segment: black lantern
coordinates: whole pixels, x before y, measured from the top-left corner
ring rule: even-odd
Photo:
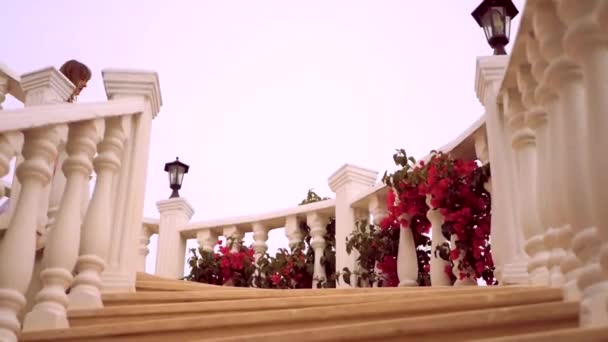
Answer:
[[[173,190],[170,198],[178,198],[179,196],[178,190],[181,188],[182,183],[184,174],[188,173],[189,166],[179,161],[177,156],[175,161],[165,164],[164,171],[168,172],[169,176],[170,188]]]
[[[511,21],[519,12],[511,0],[483,0],[481,4],[471,13],[477,22],[484,30],[485,35],[489,44],[494,50],[494,55],[506,55],[505,46],[509,43],[510,27]]]

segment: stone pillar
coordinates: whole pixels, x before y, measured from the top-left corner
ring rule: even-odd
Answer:
[[[355,228],[355,214],[354,210],[351,206],[352,201],[362,192],[374,187],[378,173],[375,171],[366,169],[352,165],[346,164],[336,171],[328,180],[331,190],[336,194],[335,201],[336,237],[336,270],[341,270],[345,267],[351,270],[355,269],[356,262],[354,255],[349,255],[346,251],[346,239]],[[341,282],[336,286],[341,287],[351,287],[347,284]]]
[[[520,276],[521,270],[525,268],[527,263],[520,235],[515,227],[518,220],[518,213],[514,205],[517,194],[513,189],[514,180],[513,157],[509,142],[506,135],[506,125],[502,110],[497,101],[498,90],[502,81],[509,56],[485,56],[477,59],[475,87],[478,98],[485,108],[486,126],[489,156],[492,177],[491,181],[492,197],[492,249],[496,270],[496,276],[502,284],[516,283]]]
[[[109,250],[107,268],[102,277],[104,292],[116,292],[135,291],[135,280],[138,260],[137,256],[138,250],[140,229],[143,219],[143,208],[147,175],[151,127],[152,121],[159,111],[162,104],[158,76],[155,72],[150,72],[131,70],[104,70],[102,74],[107,95],[110,100],[124,98],[142,98],[145,102],[145,108],[143,112],[132,116],[130,132],[128,132],[121,163],[121,168],[113,183],[113,209],[114,215],[110,234],[112,243]]]
[[[189,222],[195,211],[185,198],[172,198],[157,202],[157,207],[160,213],[157,255],[156,266],[156,274],[160,276],[177,279],[183,277],[184,273],[184,264],[186,248],[186,239],[180,234],[180,229]]]

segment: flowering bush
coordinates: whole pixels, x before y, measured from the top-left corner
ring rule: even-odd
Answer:
[[[431,196],[431,203],[445,218],[442,228],[442,233],[448,240],[454,236],[455,245],[450,245],[447,253],[448,245],[441,246],[438,252],[444,259],[453,262],[460,259],[458,263],[459,278],[482,278],[488,285],[498,283],[494,277],[494,266],[489,239],[490,235],[491,207],[491,197],[484,187],[490,176],[489,165],[479,166],[476,161],[455,160],[440,152],[434,152],[427,166],[427,191]],[[447,274],[453,275],[452,268],[446,269]]]
[[[346,242],[346,249],[349,254],[354,250],[357,250],[359,254],[357,258],[358,269],[351,271],[347,268],[343,268],[342,273],[342,278],[345,283],[351,284],[351,274],[357,275],[357,287],[368,286],[372,285],[377,281],[380,287],[388,286],[391,287],[397,286],[399,282],[397,275],[396,260],[398,250],[399,230],[387,229],[382,229],[375,225],[370,224],[365,220],[357,223],[357,229],[351,233]]]
[[[272,257],[267,255],[258,261],[258,268],[259,272],[256,276],[255,281],[256,286],[262,288],[296,289],[297,288],[312,288],[312,277],[314,264],[307,261],[306,254],[299,248],[291,252],[286,249],[279,249],[276,256]]]
[[[218,285],[230,285],[240,287],[249,287],[252,283],[254,273],[256,269],[254,259],[254,252],[252,248],[244,247],[241,240],[228,239],[227,245],[222,247],[222,241],[218,240],[219,249],[219,253],[212,252],[199,249],[197,254],[197,249],[190,249],[191,255],[188,261],[191,268],[191,273],[184,279],[188,280]],[[233,246],[238,246],[238,249],[234,250]]]
[[[316,287],[335,287],[336,280],[335,263],[335,218],[330,218],[325,236],[326,245],[321,261],[328,277],[325,281],[317,281],[313,279],[314,261],[314,252],[310,245],[310,228],[303,221],[299,227],[302,231],[303,239],[300,245],[295,247],[291,252],[286,249],[280,249],[275,256],[271,256],[267,253],[259,258],[256,264],[253,250],[251,246],[247,247],[243,245],[242,241],[229,239],[229,244],[221,247],[221,241],[218,241],[220,253],[194,249],[190,250],[191,256],[188,261],[191,268],[190,274],[184,279],[218,285],[230,285],[243,287],[254,286],[261,288],[311,288],[314,280]],[[311,203],[328,199],[320,197],[311,189],[300,205]],[[237,244],[236,252],[232,251]]]
[[[383,221],[381,225],[389,229],[399,230],[400,226],[408,227],[412,232],[414,242],[416,249],[418,268],[418,277],[417,281],[420,286],[430,286],[430,254],[431,244],[430,231],[431,225],[426,215],[429,209],[426,203],[426,170],[424,162],[417,163],[413,157],[408,157],[404,149],[399,149],[393,156],[393,161],[400,168],[391,174],[385,173],[383,181],[389,188],[387,199],[388,216]]]

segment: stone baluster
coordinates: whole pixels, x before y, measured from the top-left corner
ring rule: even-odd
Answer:
[[[563,229],[567,228],[569,226],[565,225],[559,228],[549,228],[544,237],[544,243],[550,254],[548,260],[547,265],[549,272],[549,284],[553,287],[557,287],[561,288],[565,284],[565,279],[560,266],[562,261],[566,254],[564,249],[559,245],[559,232]]]
[[[565,254],[561,262],[560,269],[561,267],[561,272],[564,276],[564,283],[562,287],[565,301],[580,301],[580,292],[577,284],[577,280],[582,270],[582,264],[578,258],[570,247],[574,234],[572,226],[566,226],[559,229],[558,236],[559,245],[565,250]]]
[[[547,229],[554,226],[556,222],[555,207],[552,201],[553,192],[553,166],[550,159],[549,121],[556,119],[549,116],[549,104],[554,102],[555,94],[548,89],[540,87],[547,64],[540,54],[538,41],[529,36],[526,42],[526,53],[531,66],[530,70],[522,69],[518,74],[518,83],[521,91],[524,104],[527,108],[526,121],[535,132],[536,152],[536,201],[540,225],[538,234],[529,239],[525,249],[530,253],[536,253],[537,257],[529,266],[529,270],[538,269],[531,279],[534,284],[549,285],[548,263],[550,254],[544,245],[544,235]]]
[[[149,247],[150,239],[153,233],[149,226],[144,224],[141,228],[141,233],[139,242],[138,253],[138,272],[146,273],[146,260],[149,253]]]
[[[260,258],[264,256],[268,248],[267,242],[268,238],[268,233],[269,229],[265,225],[260,222],[255,222],[257,223],[253,223],[253,237],[254,241],[253,245],[253,249],[255,253],[255,259],[256,263]]]
[[[186,240],[181,234],[181,230],[190,220],[194,214],[194,209],[185,198],[177,197],[157,202],[157,207],[160,213],[157,254],[156,267],[156,274],[158,275],[175,279],[182,278],[184,274],[184,265],[186,249]]]
[[[47,241],[42,260],[43,268],[40,277],[43,286],[36,296],[34,308],[25,316],[23,331],[64,328],[69,327],[67,316],[68,298],[65,291],[72,285],[73,278],[72,273],[78,258],[81,230],[82,218],[80,214],[82,189],[86,185],[93,168],[92,159],[96,152],[96,146],[98,139],[98,134],[94,120],[70,124],[68,141],[66,148],[68,157],[61,168],[66,176],[66,185],[64,194],[62,198],[56,221]]]
[[[579,94],[577,99],[584,98],[585,108],[575,116],[581,130],[579,152],[587,152],[582,156],[588,159],[580,171],[586,172],[585,176],[575,178],[582,181],[579,186],[588,187],[591,200],[589,206],[593,222],[589,222],[589,226],[577,228],[572,243],[572,249],[583,265],[583,269],[579,275],[578,286],[582,292],[581,313],[581,324],[585,326],[608,325],[608,272],[602,272],[599,255],[602,242],[608,247],[608,214],[605,209],[608,199],[608,159],[605,154],[605,147],[608,142],[605,132],[608,127],[605,114],[608,109],[607,86],[606,81],[608,77],[608,46],[606,36],[608,8],[604,1],[588,0],[575,2],[562,1],[558,2],[558,14],[567,27],[563,40],[564,52],[581,68],[583,75],[582,80],[584,95]]]
[[[604,224],[601,229],[601,233],[603,237],[603,244],[600,253],[600,265],[605,275],[608,275],[608,227]],[[597,20],[602,32],[608,32],[608,4],[606,1],[597,2]],[[598,317],[596,321],[603,322],[598,324],[606,324],[606,322],[601,320],[602,316],[601,312],[595,316]],[[608,311],[608,300],[604,300],[605,304],[604,309]],[[604,44],[602,53],[606,54],[606,44]],[[606,63],[602,67],[605,76],[606,70]],[[603,112],[605,113],[607,107],[603,107]],[[595,106],[602,108],[600,103]],[[597,305],[599,306],[598,310],[601,309],[601,305]],[[597,38],[597,30],[595,34]],[[605,83],[604,85],[604,91],[605,89]],[[601,92],[601,89],[597,90]],[[598,170],[594,171],[598,173]],[[598,101],[597,99],[593,101]]]
[[[573,226],[574,231],[579,231],[593,225],[590,189],[588,185],[580,182],[580,174],[588,174],[588,153],[589,147],[585,146],[585,139],[587,128],[580,114],[585,112],[583,77],[582,69],[569,57],[565,53],[562,44],[566,28],[558,16],[554,2],[546,2],[537,4],[534,20],[534,26],[540,45],[540,54],[549,62],[542,81],[544,87],[551,88],[556,92],[557,96],[552,118],[550,122],[555,122],[555,131],[550,138],[550,144],[556,152],[550,156],[558,165],[553,169],[555,181],[553,186],[558,204],[558,217],[561,221],[560,227]],[[551,263],[560,262],[566,255],[564,249],[559,246],[558,232],[554,240],[556,244],[551,259]],[[563,280],[563,275],[552,273],[553,281]],[[561,268],[555,271],[561,273]]]
[[[297,216],[295,215],[291,215],[286,217],[285,229],[285,233],[288,239],[288,243],[290,248],[292,252],[297,248],[302,246],[303,240],[303,234],[300,228]]]
[[[102,276],[104,291],[116,292],[135,291],[135,274],[137,267],[137,259],[133,256],[139,243],[140,227],[143,220],[143,210],[145,190],[146,186],[152,121],[158,114],[162,105],[158,75],[154,72],[131,70],[103,70],[102,75],[107,96],[110,100],[125,98],[138,98],[144,100],[144,108],[142,113],[136,114],[132,117],[130,132],[128,132],[121,161],[121,166],[113,182],[113,214],[110,234],[111,242],[108,254],[107,267]]]
[[[310,245],[314,252],[314,259],[313,284],[313,288],[317,286],[317,282],[324,282],[327,278],[326,272],[321,262],[326,244],[325,237],[327,224],[329,223],[329,219],[325,216],[317,212],[312,212],[307,214],[306,220],[307,224],[310,228],[310,232],[311,240]]]
[[[40,193],[51,178],[51,167],[56,155],[57,131],[52,127],[36,129],[25,131],[25,141],[23,149],[24,162],[17,168],[16,175],[19,179],[21,186],[20,196],[14,213],[10,220],[8,228],[0,242],[0,304],[0,341],[17,341],[16,335],[22,328],[16,316],[25,304],[24,294],[30,283],[34,264],[36,239],[37,217],[31,214],[38,211],[38,202]]]
[[[199,248],[203,250],[208,252],[213,253],[218,241],[219,234],[211,229],[205,229],[197,233],[197,241],[199,245]]]
[[[413,233],[409,225],[409,217],[404,216],[400,218],[401,223],[400,228],[397,261],[397,273],[399,280],[399,287],[412,286],[418,286],[418,266],[416,248],[415,242],[413,237]]]
[[[537,212],[536,177],[529,177],[536,174],[537,165],[536,144],[536,138],[529,122],[525,121],[527,114],[524,107],[534,108],[534,102],[533,97],[535,86],[530,76],[530,65],[521,65],[517,71],[517,78],[518,86],[523,94],[523,104],[521,93],[515,89],[509,89],[503,96],[503,102],[505,106],[505,114],[509,121],[509,125],[512,136],[511,142],[515,152],[518,174],[517,178],[520,197],[518,201],[521,221],[520,226],[524,236],[525,243],[524,247],[530,258],[528,262],[527,268],[530,275],[528,280],[535,284],[546,284],[548,279],[548,270],[546,266],[548,254],[545,250],[543,238],[543,231]]]
[[[386,199],[386,195],[382,197],[378,194],[374,194],[371,198],[368,207],[369,211],[372,215],[373,224],[378,227],[380,227],[383,220],[389,215],[387,207]],[[376,263],[374,270],[377,276],[381,276],[381,271],[378,267],[378,264]],[[373,283],[373,287],[378,287],[380,283],[380,279],[375,279],[377,280]]]
[[[233,253],[239,252],[244,236],[244,232],[236,226],[228,226],[230,227],[225,227],[223,230],[223,235],[226,237],[227,241],[227,245],[230,246],[230,239],[232,239],[233,243],[230,249]]]
[[[82,226],[82,237],[80,241],[80,253],[76,265],[76,275],[69,297],[68,309],[87,309],[103,307],[101,292],[102,283],[101,276],[106,267],[111,236],[107,233],[111,230],[112,204],[112,183],[120,167],[120,159],[130,122],[129,116],[106,119],[104,138],[98,145],[98,154],[93,163],[94,169],[97,174],[97,179],[92,200],[86,211]],[[85,181],[86,193],[81,192],[80,209],[83,205],[82,198],[88,194],[88,177]],[[145,255],[143,261],[143,271],[145,271]],[[137,267],[142,268],[141,261]]]
[[[513,186],[515,173],[513,169],[513,158],[501,107],[496,103],[498,92],[509,56],[487,56],[478,58],[476,70],[476,93],[485,110],[486,126],[490,164],[492,177],[491,179],[492,199],[491,235],[493,259],[496,267],[495,274],[500,283],[507,284],[516,282],[520,277],[520,271],[527,263],[520,232],[516,229],[512,229],[516,224],[519,214],[515,205],[516,192]]]
[[[10,342],[17,340],[16,336],[21,328],[17,316],[25,304],[24,294],[27,290],[32,278],[35,256],[37,216],[38,211],[49,209],[39,207],[39,199],[44,189],[50,181],[52,174],[52,166],[57,155],[57,146],[59,142],[59,134],[56,126],[31,129],[24,132],[24,142],[22,150],[23,162],[19,163],[16,170],[16,177],[20,185],[19,193],[17,198],[13,197],[11,201],[15,200],[14,207],[7,229],[0,243],[0,340]],[[59,103],[64,102],[72,92],[74,86],[54,68],[47,68],[21,76],[22,86],[26,95],[25,100],[26,107],[35,105]],[[2,153],[4,158],[10,158],[4,154],[7,148],[3,146]]]
[[[431,282],[432,286],[451,286],[451,280],[446,271],[446,266],[449,267],[450,262],[441,258],[439,250],[446,247],[449,243],[442,233],[442,228],[444,221],[444,217],[439,210],[433,208],[431,195],[427,195],[426,202],[429,208],[426,215],[431,224],[431,234],[432,238],[431,247],[430,272]]]

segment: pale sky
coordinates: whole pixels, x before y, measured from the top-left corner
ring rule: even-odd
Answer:
[[[470,14],[481,0],[302,0],[142,1],[111,0],[97,1],[65,0],[4,0],[0,17],[6,32],[0,52],[0,60],[20,74],[51,65],[59,68],[64,61],[74,58],[86,63],[93,70],[93,78],[78,102],[105,100],[101,70],[110,67],[146,69],[158,71],[164,105],[153,124],[144,216],[159,217],[154,203],[171,195],[163,165],[177,156],[191,167],[180,192],[195,207],[194,221],[259,213],[297,205],[311,187],[321,195],[333,197],[326,179],[345,162],[383,172],[394,167],[391,156],[395,148],[403,148],[419,158],[455,138],[484,112],[474,93],[475,57],[492,53],[481,30]],[[276,233],[272,233],[271,250],[287,245]],[[4,108],[23,107],[10,98]],[[517,16],[511,32],[514,38],[519,21]],[[522,11],[524,0],[513,1]]]

